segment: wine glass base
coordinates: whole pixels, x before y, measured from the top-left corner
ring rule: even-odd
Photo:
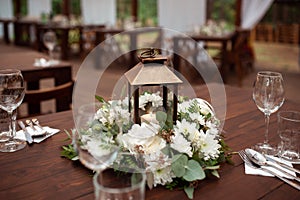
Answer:
[[[278,154],[278,152],[277,148],[270,145],[270,144],[263,143],[259,143],[257,144],[253,146],[252,145],[252,149],[261,153],[261,154],[272,155],[274,156]]]
[[[6,142],[12,138],[10,137],[8,132],[4,132],[6,133],[1,133],[0,136],[0,142]]]
[[[0,145],[0,152],[13,152],[23,149],[26,145],[26,141],[14,138],[15,139],[11,139],[5,142],[1,142]]]

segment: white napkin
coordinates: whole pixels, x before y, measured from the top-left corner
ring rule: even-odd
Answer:
[[[61,131],[58,129],[51,128],[47,126],[43,127],[43,129],[49,133],[46,133],[48,134],[42,137],[37,137],[33,138],[33,142],[38,143],[39,143],[50,137],[55,134]],[[16,138],[23,140],[26,140],[23,130],[21,130],[16,132]],[[29,133],[29,134],[34,135],[37,133],[32,129],[33,128],[27,127],[26,128]],[[39,129],[39,127],[36,127],[36,129]]]
[[[254,169],[250,167],[245,163],[245,174],[258,175],[274,177],[275,176],[271,174],[261,170],[262,169]],[[276,169],[272,167],[264,167],[266,168],[271,171],[272,171],[277,174],[283,177],[290,178],[281,172]],[[291,163],[287,161],[281,159],[277,157],[271,156],[269,156],[275,160],[288,165],[292,167],[293,167]],[[287,169],[282,167],[279,165],[275,163],[273,164],[275,165],[279,168],[294,176],[296,176],[295,172],[293,172]]]

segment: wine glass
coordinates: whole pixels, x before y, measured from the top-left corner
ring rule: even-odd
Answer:
[[[0,152],[13,152],[21,149],[26,146],[26,141],[15,138],[16,134],[16,129],[15,124],[16,118],[16,114],[15,110],[22,102],[25,94],[25,90],[23,77],[20,70],[14,69],[7,69],[3,70],[0,70],[0,108],[6,111],[10,120],[9,131],[9,139],[6,141],[0,143]]]
[[[53,55],[53,51],[57,42],[57,38],[55,32],[53,31],[49,31],[45,33],[43,37],[43,42],[45,46],[49,49],[49,58],[50,56],[49,64],[52,64],[53,60],[54,62]]]
[[[74,118],[75,118],[75,122],[76,130],[73,134],[73,143],[77,152],[79,159],[83,165],[99,174],[105,169],[109,167],[117,157],[119,149],[119,146],[112,141],[110,137],[107,137],[106,133],[99,129],[101,125],[100,124],[99,120],[95,119],[95,114],[102,105],[102,103],[90,103],[92,104],[87,104],[80,107],[77,114]],[[94,194],[97,196],[97,193]]]
[[[254,146],[254,149],[262,153],[266,154],[275,155],[277,152],[276,148],[269,144],[269,121],[270,115],[278,110],[282,105],[285,99],[284,94],[283,79],[281,74],[277,72],[266,71],[262,71],[257,73],[256,79],[254,83],[253,94],[253,99],[255,103],[259,110],[263,112],[265,116],[265,123],[266,127],[265,134],[265,138],[263,143],[259,143]]]

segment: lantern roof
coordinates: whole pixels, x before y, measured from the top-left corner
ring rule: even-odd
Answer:
[[[168,59],[165,57],[159,56],[157,57],[147,58],[141,59],[142,61],[125,73],[125,76],[129,82],[131,86],[153,85],[178,84],[182,83],[182,80],[177,77],[167,66],[162,63]]]

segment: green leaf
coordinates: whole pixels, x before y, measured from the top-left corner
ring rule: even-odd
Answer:
[[[206,166],[205,169],[215,170],[220,168],[220,166],[218,165],[214,166]]]
[[[167,114],[165,112],[161,111],[157,111],[156,114],[156,119],[159,123],[160,125],[164,125],[166,122],[167,118]]]
[[[63,151],[62,149],[61,154],[61,156],[69,159],[72,160],[77,156],[77,154],[72,144],[68,144],[70,145],[62,146]]]
[[[188,160],[188,157],[187,156],[183,154],[178,154],[180,155],[176,155],[173,157],[171,166],[172,170],[176,176],[177,177],[181,177],[185,175],[186,173],[186,168]]]
[[[189,181],[201,180],[205,178],[205,173],[204,171],[198,162],[194,160],[189,160],[187,165],[187,169],[185,175],[183,177],[185,180],[191,182]]]
[[[194,188],[192,187],[184,187],[184,190],[187,195],[189,199],[193,199]]]
[[[218,178],[220,178],[219,174],[217,170],[213,170],[212,169],[211,174]]]
[[[96,95],[95,96],[95,97],[99,102],[104,103],[106,102],[104,98],[100,96]]]

